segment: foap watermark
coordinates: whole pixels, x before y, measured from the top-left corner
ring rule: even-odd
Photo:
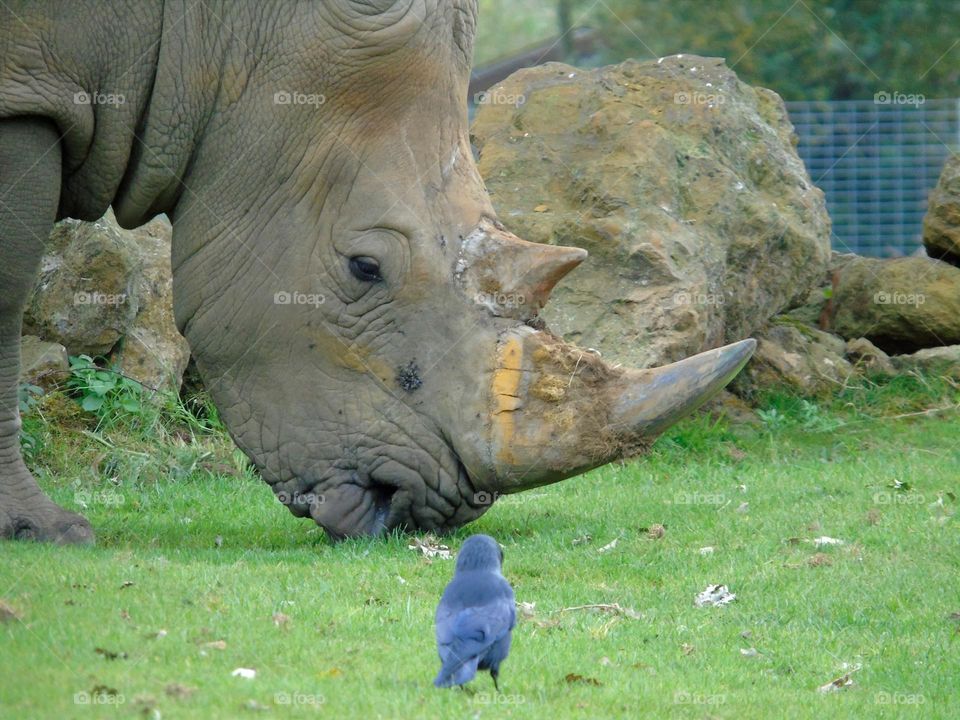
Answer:
[[[95,505],[100,505],[108,507],[117,507],[125,504],[125,496],[117,490],[109,489],[95,491],[83,490],[79,490],[74,493],[74,502],[80,507],[85,508]]]
[[[917,693],[906,693],[897,691],[893,692],[884,691],[880,691],[875,694],[874,700],[876,704],[885,705],[920,705],[925,703],[925,695]]]
[[[709,293],[680,291],[672,297],[675,305],[707,305],[712,306],[723,305],[725,301],[724,295],[717,293]]]
[[[326,704],[326,699],[324,695],[319,693],[285,692],[280,691],[274,694],[274,702],[278,705],[309,706],[317,706]]]
[[[726,502],[726,498],[724,494],[720,493],[706,493],[695,491],[691,492],[681,491],[674,494],[673,500],[672,504],[683,505],[721,505]]]
[[[509,694],[494,692],[482,691],[473,696],[472,701],[477,704],[490,705],[518,705],[525,704],[527,701],[525,696],[521,694]]]
[[[873,502],[878,505],[919,505],[925,503],[925,497],[920,493],[911,491],[901,492],[880,491],[873,494]]]
[[[698,92],[679,92],[674,94],[674,104],[679,105],[706,105],[711,107],[725,103],[725,95],[717,93]]]
[[[75,104],[80,105],[111,105],[115,106],[122,105],[126,103],[125,95],[121,93],[105,93],[98,91],[91,92],[81,91],[74,94],[73,99]]]
[[[522,94],[506,93],[499,89],[476,92],[473,97],[475,105],[507,105],[517,107],[523,105],[526,101],[526,97]]]
[[[292,505],[313,507],[311,506],[321,505],[325,503],[325,497],[323,494],[311,493],[289,492],[281,490],[276,493],[277,499],[283,504],[288,506]]]
[[[502,496],[499,492],[479,491],[474,494],[474,505],[491,505]]]
[[[274,294],[274,304],[279,305],[310,305],[317,307],[325,303],[325,295],[318,293],[311,293],[279,291]]]
[[[305,93],[294,91],[279,91],[273,94],[273,104],[287,106],[307,106],[320,107],[326,103],[326,98],[324,94],[312,93]]]
[[[897,91],[890,92],[885,90],[875,93],[874,98],[874,103],[880,105],[911,105],[918,107],[924,104],[926,99],[924,94],[910,94]]]
[[[526,301],[525,295],[521,293],[487,292],[478,292],[474,298],[475,303],[488,307],[516,308],[524,305]]]
[[[74,305],[121,305],[127,302],[127,293],[106,293],[95,291],[80,291],[75,293],[73,299]]]
[[[875,304],[888,305],[914,305],[919,307],[925,303],[925,295],[921,293],[907,293],[895,291],[891,292],[885,291],[879,291],[874,294],[873,299]]]
[[[726,694],[713,694],[693,692],[678,690],[673,694],[673,703],[676,705],[694,705],[717,706],[722,705],[726,703]]]
[[[74,693],[73,698],[74,705],[121,705],[125,703],[125,696],[112,688],[102,687],[98,686],[91,691],[82,691]]]

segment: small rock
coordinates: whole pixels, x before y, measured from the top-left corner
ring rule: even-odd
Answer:
[[[944,262],[925,257],[881,259],[856,256],[845,263],[839,274],[837,289],[833,296],[834,309],[832,328],[845,339],[866,338],[887,353],[909,353],[920,349],[960,343],[960,269]]]
[[[923,349],[911,354],[894,356],[891,359],[896,368],[901,371],[919,371],[947,375],[960,380],[960,344]]]
[[[846,341],[845,352],[846,358],[856,367],[873,373],[885,375],[896,375],[896,369],[889,356],[864,337]]]
[[[20,381],[49,389],[67,380],[69,366],[67,351],[63,345],[55,342],[46,342],[35,336],[26,335],[21,338],[21,366]]]

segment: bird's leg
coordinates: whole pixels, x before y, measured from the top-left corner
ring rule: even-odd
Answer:
[[[500,692],[498,681],[498,674],[499,674],[497,670],[491,669],[490,673],[494,683],[496,692],[499,694]]]

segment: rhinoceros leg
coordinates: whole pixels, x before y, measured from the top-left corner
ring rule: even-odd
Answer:
[[[88,543],[94,540],[89,523],[81,516],[60,508],[44,494],[23,462],[19,442],[20,421],[17,398],[20,364],[20,338],[23,308],[35,281],[45,242],[56,216],[61,178],[61,156],[57,130],[49,122],[32,119],[0,119],[0,538],[30,539],[63,543]]]

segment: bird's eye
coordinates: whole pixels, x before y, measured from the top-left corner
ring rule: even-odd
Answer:
[[[354,277],[364,282],[379,282],[383,279],[380,273],[380,268],[379,264],[375,259],[365,256],[355,256],[350,258],[349,263],[349,269]]]

